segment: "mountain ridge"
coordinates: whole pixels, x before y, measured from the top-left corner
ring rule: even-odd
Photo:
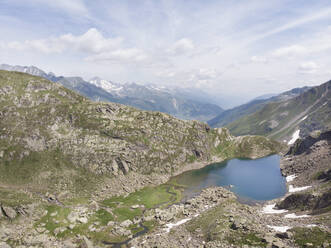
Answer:
[[[312,87],[295,97],[284,101],[272,102],[266,104],[259,110],[248,115],[242,117],[227,125],[227,126],[235,135],[252,134],[265,135],[265,136],[288,142],[290,138],[296,131],[300,130],[300,136],[303,137],[307,136],[312,132],[317,130],[324,131],[328,130],[331,126],[331,95],[330,91],[331,85],[331,81],[328,81],[318,86]]]
[[[76,91],[81,94],[95,101],[104,101],[115,102],[131,106],[145,110],[164,112],[175,116],[182,119],[194,119],[202,121],[206,121],[210,119],[223,111],[222,108],[215,104],[184,97],[175,90],[171,91],[166,90],[159,87],[139,85],[135,83],[121,84],[115,83],[102,79],[93,78],[89,82],[80,77],[70,77],[56,76],[52,73],[46,73],[42,70],[34,66],[14,66],[3,64],[0,67],[5,70],[14,71],[26,72],[32,75],[43,77],[52,81],[57,82],[72,90]]]
[[[311,88],[306,86],[301,88],[295,88],[273,96],[265,98],[263,97],[259,97],[249,102],[225,111],[220,114],[214,118],[206,122],[211,126],[214,127],[220,127],[225,126],[229,124],[246,115],[251,114],[263,108],[263,106],[271,102],[284,101],[291,98],[295,97]]]

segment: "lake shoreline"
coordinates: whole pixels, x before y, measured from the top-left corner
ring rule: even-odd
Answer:
[[[183,172],[179,173],[171,178],[176,184],[184,186],[185,188],[184,198],[195,196],[205,188],[214,186],[219,187],[223,187],[233,192],[237,195],[239,201],[246,204],[253,205],[281,197],[283,197],[287,192],[285,179],[280,172],[280,162],[279,164],[280,155],[275,154],[257,159],[240,159],[236,158],[223,160],[220,162],[216,159],[206,165],[205,163],[196,163],[184,168]]]
[[[278,155],[281,157],[284,155],[281,153],[269,153],[271,154],[266,154],[262,156],[254,156],[242,158],[238,157],[231,157],[225,158],[214,156],[209,160],[207,161],[196,161],[192,163],[187,163],[183,166],[179,168],[173,173],[170,175],[169,179],[172,177],[177,176],[185,172],[192,170],[200,169],[211,164],[215,163],[219,163],[223,162],[227,160],[236,159],[249,159],[253,160],[262,158],[267,157],[273,155]]]
[[[197,161],[192,163],[186,164],[182,167],[177,170],[170,176],[169,180],[173,177],[177,176],[183,173],[188,171],[200,169],[214,163],[220,163],[230,159],[232,158],[223,159],[225,158],[221,158],[214,156],[211,160],[205,161]]]

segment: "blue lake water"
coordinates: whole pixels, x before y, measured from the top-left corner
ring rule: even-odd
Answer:
[[[185,186],[184,195],[191,196],[199,192],[204,188],[212,186],[224,186],[238,195],[241,199],[264,200],[269,200],[281,197],[286,193],[286,179],[281,175],[280,168],[280,157],[277,155],[272,155],[270,156],[254,160],[248,159],[234,159],[209,165],[200,169],[185,172],[173,178],[178,183]]]

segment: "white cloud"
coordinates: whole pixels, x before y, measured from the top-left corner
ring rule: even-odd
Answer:
[[[215,69],[205,68],[200,68],[194,76],[196,79],[200,80],[204,80],[213,79],[217,77],[218,77],[219,74],[217,73]]]
[[[169,49],[168,50],[169,53],[173,55],[180,55],[185,54],[190,51],[194,49],[195,47],[192,40],[185,38],[184,38],[175,42],[171,48]]]
[[[313,74],[317,72],[317,70],[319,67],[315,62],[311,61],[307,62],[304,62],[299,65],[299,71],[300,73],[309,74]]]
[[[121,44],[122,40],[120,37],[112,39],[108,39],[104,38],[102,34],[95,28],[91,28],[85,33],[79,36],[77,36],[70,34],[66,34],[58,37],[45,39],[31,40],[27,40],[23,42],[15,41],[7,43],[7,47],[11,49],[21,50],[33,50],[48,54],[51,53],[61,53],[67,50],[74,50],[79,52],[90,53],[95,53],[106,52],[113,49]]]
[[[191,85],[192,86],[194,86],[198,88],[212,88],[212,83],[222,75],[223,74],[213,68],[201,68],[197,70],[192,70],[191,72],[187,74],[186,78]]]
[[[89,56],[85,59],[88,61],[99,61],[128,62],[141,62],[146,60],[147,59],[147,55],[141,50],[134,48],[131,48],[127,49],[121,49],[109,52],[105,52],[94,55]]]
[[[156,76],[161,77],[167,78],[171,78],[175,76],[176,76],[176,75],[175,71],[174,71],[170,69],[164,69],[157,71],[155,74]]]
[[[87,32],[80,36],[75,36],[71,34],[68,34],[60,36],[57,40],[58,44],[59,43],[65,44],[68,47],[73,48],[79,51],[90,53],[95,53],[108,52],[108,51],[113,49],[121,44],[123,39],[119,37],[111,39],[108,39],[104,37],[103,36],[97,29],[93,28],[92,28],[87,31]]]
[[[266,63],[268,62],[267,58],[260,56],[252,56],[250,59],[251,62],[260,63]]]
[[[275,57],[291,57],[299,55],[302,55],[308,52],[308,51],[304,46],[300,45],[290,45],[292,46],[288,46],[279,48],[272,52],[272,56]]]
[[[317,12],[313,12],[313,14],[307,15],[300,18],[295,18],[295,20],[275,28],[262,34],[257,36],[253,39],[254,41],[265,38],[272,35],[289,30],[307,23],[319,20],[320,19],[326,18],[330,17],[331,13],[331,8],[326,8]]]
[[[5,46],[10,49],[13,49],[21,51],[36,51],[47,54],[56,53],[62,53],[70,51],[75,51],[87,55],[85,59],[88,61],[99,61],[138,62],[143,61],[148,57],[142,50],[135,48],[122,48],[123,39],[119,37],[115,38],[105,38],[96,28],[91,28],[84,34],[76,36],[72,34],[66,34],[58,37],[38,40],[27,40],[23,42],[14,41],[6,44],[2,44],[2,47]]]
[[[44,5],[51,8],[58,10],[67,12],[68,14],[81,15],[88,16],[88,9],[83,0],[25,0],[24,3],[26,4],[35,5],[33,6],[37,7],[40,5]],[[16,0],[11,0],[12,2],[16,2],[20,3],[22,1]]]

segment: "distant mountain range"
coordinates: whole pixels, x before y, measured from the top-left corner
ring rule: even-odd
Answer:
[[[205,121],[210,120],[224,111],[221,107],[208,101],[208,97],[202,94],[201,97],[194,89],[168,89],[154,85],[141,85],[134,83],[121,84],[102,79],[97,77],[93,78],[89,81],[85,81],[82,77],[69,77],[57,76],[53,73],[47,73],[40,69],[34,66],[16,66],[1,64],[0,69],[2,70],[24,72],[33,75],[43,77],[54,82],[59,83],[68,88],[95,101],[106,101],[119,103],[135,107],[143,110],[158,111],[170,114],[181,119],[185,119]]]
[[[260,100],[255,100],[247,104],[225,111],[215,118],[207,122],[214,127],[224,126],[228,127],[233,134],[238,135],[248,134],[255,135],[261,135],[288,142],[294,136],[306,137],[310,133],[317,130],[324,131],[331,128],[331,80],[319,86],[311,87],[297,88],[268,99]]]

